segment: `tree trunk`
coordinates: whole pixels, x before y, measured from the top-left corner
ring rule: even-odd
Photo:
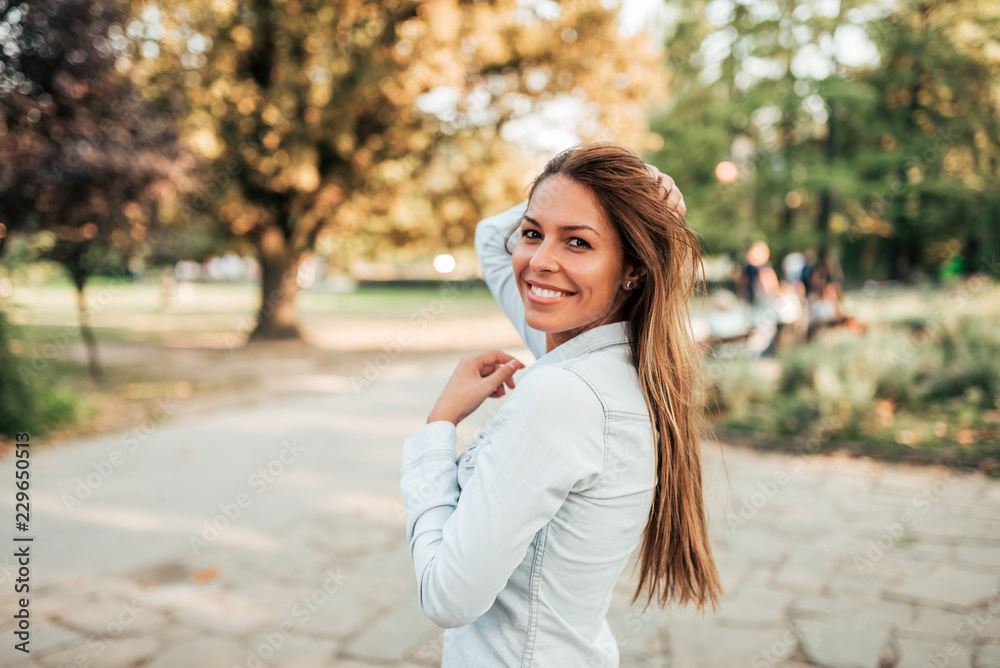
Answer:
[[[833,211],[833,206],[831,189],[827,183],[821,190],[819,200],[819,207],[816,222],[816,226],[819,238],[818,243],[818,250],[826,253],[830,251],[829,243],[830,239],[829,228],[830,219]],[[835,104],[831,101],[826,101],[829,109],[829,114],[827,128],[827,135],[824,146],[824,156],[827,165],[832,169],[836,155],[835,133],[836,117]]]
[[[87,307],[85,292],[86,273],[79,267],[72,267],[70,271],[72,279],[77,291],[77,298],[78,314],[81,337],[85,345],[90,375],[95,380],[100,380],[102,376],[102,369],[99,359],[97,343],[91,327],[90,313]]]
[[[296,300],[299,289],[297,281],[297,274],[300,257],[290,249],[283,233],[278,225],[270,225],[261,232],[256,241],[262,273],[262,302],[260,307],[256,326],[250,335],[249,340],[302,340],[298,326],[299,315]]]

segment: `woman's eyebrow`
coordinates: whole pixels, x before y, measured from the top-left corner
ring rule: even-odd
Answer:
[[[597,230],[590,226],[584,225],[564,225],[559,228],[562,230],[589,230],[595,233],[599,237],[601,236]],[[540,228],[542,227],[536,220],[526,215],[522,215],[522,219]]]

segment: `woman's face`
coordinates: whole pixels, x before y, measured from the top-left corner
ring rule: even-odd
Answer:
[[[546,178],[536,187],[521,221],[518,240],[513,252],[512,263],[517,284],[525,309],[526,322],[532,328],[546,332],[550,350],[585,330],[619,320],[615,301],[632,271],[632,265],[623,262],[623,252],[616,230],[603,218],[590,189],[559,173]]]

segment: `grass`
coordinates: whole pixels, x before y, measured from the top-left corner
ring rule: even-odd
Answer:
[[[268,344],[246,347],[242,345],[253,324],[260,298],[258,285],[247,283],[195,283],[189,300],[162,304],[158,283],[124,283],[98,277],[88,283],[87,296],[104,375],[98,382],[90,378],[79,333],[75,291],[66,279],[15,285],[14,294],[0,305],[10,318],[9,349],[15,357],[0,355],[0,359],[10,362],[15,376],[29,375],[38,404],[31,410],[14,405],[2,431],[12,433],[30,424],[34,436],[47,433],[50,441],[125,430],[156,414],[159,401],[181,401],[183,411],[206,412],[239,403],[264,401],[288,391],[279,382],[296,374],[347,375],[365,360],[365,346],[380,350],[375,332],[419,331],[408,323],[441,300],[448,306],[432,319],[447,331],[449,322],[474,322],[499,310],[485,286],[467,285],[447,294],[438,288],[361,288],[352,293],[301,292],[297,298],[303,331],[318,345]],[[348,337],[331,348],[321,337],[334,334]],[[415,336],[420,344],[436,345],[432,338]]]
[[[188,301],[174,300],[167,306],[162,305],[158,283],[150,282],[123,285],[112,280],[98,277],[88,283],[87,298],[93,312],[93,330],[98,341],[125,341],[161,344],[176,342],[186,334],[246,335],[253,321],[260,301],[259,286],[251,283],[192,283],[193,290]],[[320,329],[346,319],[384,320],[405,319],[442,296],[442,290],[435,288],[402,289],[398,288],[364,287],[350,293],[302,291],[297,298],[303,330]],[[75,291],[67,280],[55,280],[43,284],[17,286],[11,303],[5,306],[26,343],[42,345],[56,340],[65,333],[77,336],[75,328],[78,322]],[[496,309],[495,304],[486,286],[468,286],[448,295],[450,316],[470,317]]]

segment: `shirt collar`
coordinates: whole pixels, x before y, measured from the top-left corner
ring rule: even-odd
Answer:
[[[629,338],[627,321],[618,321],[594,327],[583,332],[549,351],[526,369],[525,374],[534,368],[567,360],[601,348],[628,343]]]

